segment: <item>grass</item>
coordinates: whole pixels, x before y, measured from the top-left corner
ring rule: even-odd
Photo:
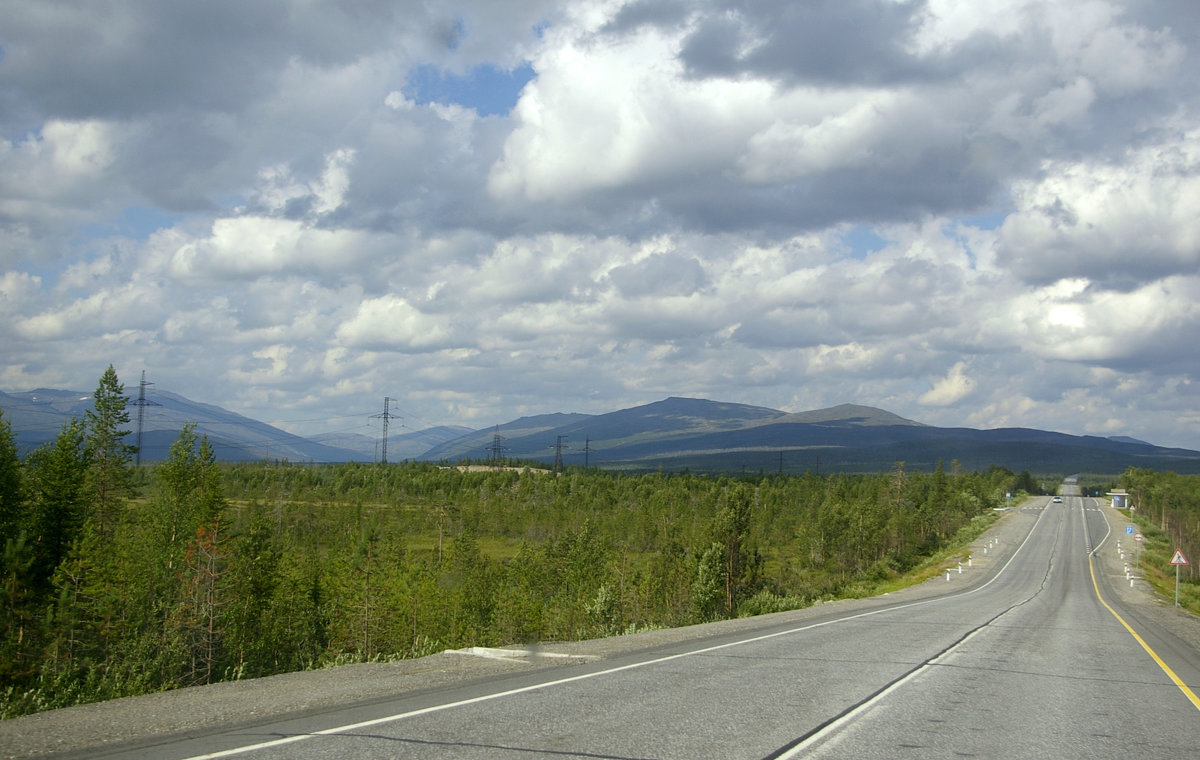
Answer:
[[[1176,572],[1170,561],[1176,548],[1165,533],[1157,526],[1136,512],[1131,514],[1129,510],[1119,510],[1145,536],[1137,562],[1137,567],[1143,577],[1157,593],[1168,603],[1173,604],[1176,596]],[[1200,584],[1181,578],[1178,586],[1179,606],[1194,614],[1200,614]],[[1194,563],[1198,558],[1193,557],[1188,560]]]
[[[970,545],[998,521],[1000,514],[995,511],[974,517],[967,525],[963,526],[947,544],[935,552],[910,571],[892,579],[882,581],[873,587],[869,595],[878,595],[892,592],[918,584],[940,575],[968,559]]]

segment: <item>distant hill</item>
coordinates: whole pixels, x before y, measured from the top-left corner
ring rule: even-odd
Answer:
[[[154,404],[143,407],[142,462],[150,462],[163,460],[185,424],[195,422],[197,434],[208,436],[218,459],[223,461],[286,460],[297,462],[335,462],[363,459],[357,452],[321,444],[213,405],[196,402],[168,391],[158,390],[147,400]],[[83,392],[39,389],[25,393],[0,394],[0,407],[11,424],[19,449],[25,453],[55,438],[65,423],[72,417],[83,418],[92,401],[91,395]],[[129,443],[135,443],[138,408],[131,403],[127,408],[131,418]]]
[[[427,451],[436,446],[474,432],[472,428],[461,426],[437,426],[418,431],[410,432],[393,432],[389,434],[387,454],[389,462],[420,458]],[[380,457],[380,437],[376,435],[368,435],[360,433],[333,433],[316,435],[309,439],[315,442],[355,453],[357,461],[368,462],[377,461]]]
[[[545,431],[571,427],[575,422],[592,418],[588,415],[557,413],[530,417],[523,417],[508,423],[481,430],[469,432],[431,447],[415,458],[429,461],[458,460],[468,459],[479,460],[488,458],[495,442],[496,435],[502,436],[502,456],[532,459],[545,452],[544,435]],[[527,441],[517,454],[508,444],[509,439]],[[557,439],[551,436],[549,445],[553,445]]]
[[[502,457],[552,463],[560,440],[564,464],[628,471],[664,470],[721,473],[879,472],[903,460],[909,468],[931,470],[941,463],[976,470],[995,465],[1042,474],[1092,473],[1117,474],[1132,466],[1191,473],[1200,471],[1200,451],[1159,447],[1127,437],[1078,436],[1026,428],[977,429],[933,427],[876,408],[851,404],[793,414],[757,406],[673,396],[658,402],[602,414],[557,413],[526,417],[481,430],[448,425],[388,436],[388,460],[458,461],[487,459],[498,443]],[[162,460],[187,421],[211,440],[218,458],[227,461],[286,459],[296,462],[378,461],[380,454],[378,436],[352,431],[304,438],[217,407],[158,390],[144,411],[143,461]],[[24,453],[53,438],[71,416],[82,417],[92,397],[79,391],[42,390],[0,395],[0,407],[11,424],[19,447]],[[136,407],[131,405],[131,429],[136,430]]]
[[[781,418],[775,418],[774,422],[779,422],[863,427],[868,426],[911,426],[926,427],[921,423],[915,422],[886,411],[872,407],[852,404],[842,404],[837,406],[819,410],[788,414]]]
[[[1145,441],[1127,436],[1109,436],[1108,439],[1113,441],[1126,443],[1130,443],[1144,445],[1152,445]]]
[[[931,427],[877,408],[851,404],[794,414],[762,407],[686,398],[669,398],[662,401],[600,415],[553,415],[501,425],[495,430],[480,431],[431,449],[421,457],[434,461],[484,457],[496,433],[501,435],[504,456],[553,462],[555,441],[563,437],[563,463],[632,471],[663,470],[721,473],[762,472],[879,472],[903,460],[909,468],[929,470],[956,462],[966,469],[981,469],[994,465],[1040,473],[1120,473],[1130,466],[1200,473],[1200,451],[1164,448],[1133,440],[1070,435],[1025,428],[983,429]]]

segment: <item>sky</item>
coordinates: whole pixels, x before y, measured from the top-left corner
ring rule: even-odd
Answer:
[[[0,390],[93,389],[110,363],[133,395],[142,372],[159,388],[303,433],[371,431],[386,397],[409,431],[446,423],[484,428],[527,415],[557,412],[604,413],[681,395],[802,412],[843,403],[870,404],[927,424],[984,428],[1020,426],[1091,435],[1127,435],[1161,445],[1200,449],[1200,204],[1200,4],[1190,0],[756,0],[462,0],[449,2],[265,0],[0,0],[0,369]]]

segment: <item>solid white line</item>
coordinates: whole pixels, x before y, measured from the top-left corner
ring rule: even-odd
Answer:
[[[556,652],[544,652],[535,650],[483,647],[469,647],[461,649],[450,649],[444,650],[444,654],[457,654],[504,661],[534,661],[540,659],[574,659],[588,661],[599,659],[596,655],[578,655]]]
[[[1107,514],[1099,503],[1098,499],[1094,497],[1090,497],[1098,511],[1100,512],[1106,524],[1107,529],[1105,535],[1091,550],[1090,555],[1095,555],[1106,542],[1112,534],[1113,530],[1112,525],[1108,518]],[[1086,535],[1086,515],[1084,515],[1085,521],[1084,526]]]
[[[813,734],[783,754],[778,756],[776,760],[788,760],[795,757],[819,744],[837,740],[836,732],[863,715],[886,697],[921,674],[964,644],[985,628],[986,624],[971,632],[960,641],[934,658],[893,683],[880,692]],[[1025,539],[995,576],[986,583],[970,591],[938,599],[945,600],[968,595],[987,587],[1005,571],[1032,537],[1040,522],[1048,510],[1043,509]]]
[[[983,584],[973,589],[958,593],[865,612],[709,647],[659,658],[574,676],[449,703],[442,704],[308,733],[294,735],[259,743],[188,757],[183,760],[214,760],[285,745],[320,736],[336,735],[419,716],[507,697],[672,661],[815,629],[888,612],[952,600],[978,592],[990,585],[1004,573],[1031,538],[1046,511],[1042,510],[1025,539],[993,577]],[[865,704],[872,703],[909,679],[905,678]],[[828,732],[823,731],[810,739]]]
[[[812,735],[783,754],[778,756],[775,760],[787,760],[798,757],[818,744],[822,744],[828,741],[835,741],[841,737],[831,736],[848,724],[860,718],[886,697],[921,674],[968,641],[983,629],[984,625],[967,635],[959,642],[932,660],[922,665],[902,678],[894,682],[882,691]]]

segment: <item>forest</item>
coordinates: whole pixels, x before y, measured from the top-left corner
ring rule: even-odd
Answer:
[[[7,423],[0,414],[0,596],[0,717],[154,691],[347,663],[420,656],[449,648],[598,637],[803,607],[817,600],[873,594],[933,557],[983,532],[1009,493],[1034,489],[1032,476],[995,467],[982,472],[965,472],[953,462],[928,473],[896,466],[876,474],[705,476],[686,473],[625,474],[570,468],[559,474],[530,467],[474,468],[426,463],[309,465],[285,462],[219,464],[208,441],[186,426],[162,463],[134,467],[124,389],[110,366],[96,388],[91,411],[63,428],[56,440],[20,459]],[[1184,508],[1173,496],[1146,496],[1167,511]]]

